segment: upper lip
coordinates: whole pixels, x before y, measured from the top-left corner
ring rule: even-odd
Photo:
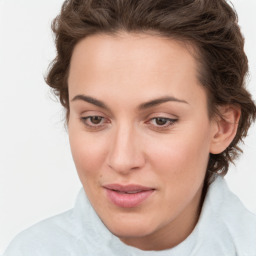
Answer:
[[[116,191],[125,192],[132,192],[136,191],[139,192],[144,191],[155,190],[154,188],[150,187],[146,187],[141,185],[133,184],[126,185],[116,184],[109,184],[102,186],[107,189]]]

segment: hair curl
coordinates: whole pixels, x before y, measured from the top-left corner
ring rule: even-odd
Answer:
[[[230,104],[239,106],[241,110],[241,116],[235,138],[225,151],[219,154],[210,154],[206,179],[210,181],[216,172],[221,172],[223,176],[227,173],[229,165],[242,151],[238,145],[247,134],[248,129],[256,117],[256,107],[249,93],[245,87],[245,80],[248,69],[248,61],[244,51],[244,39],[238,25],[238,20],[235,10],[224,0],[65,0],[60,13],[54,20],[52,24],[52,29],[56,37],[55,41],[58,54],[51,64],[46,80],[47,84],[51,87],[59,98],[61,103],[65,107],[67,120],[69,116],[69,97],[67,80],[72,53],[75,46],[80,40],[87,36],[100,33],[117,34],[121,31],[144,33],[152,31],[162,36],[187,42],[196,47],[197,51],[199,68],[199,81],[206,90],[208,97],[209,110],[211,114],[217,114],[217,106]]]

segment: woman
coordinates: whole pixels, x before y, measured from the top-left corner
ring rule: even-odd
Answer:
[[[254,255],[256,251],[256,217],[245,209],[241,203],[228,189],[222,177],[227,173],[229,164],[236,158],[239,152],[238,144],[246,135],[251,123],[256,118],[256,107],[244,85],[244,79],[248,69],[246,56],[243,50],[244,42],[239,29],[234,11],[224,0],[173,1],[157,0],[115,0],[95,1],[70,0],[64,2],[61,13],[52,24],[56,37],[57,55],[51,66],[46,81],[55,91],[65,109],[71,149],[79,177],[83,186],[74,209],[38,224],[22,233],[11,244],[4,255],[197,255]]]

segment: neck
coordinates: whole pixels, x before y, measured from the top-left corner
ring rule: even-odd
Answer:
[[[126,244],[137,248],[143,250],[163,250],[172,248],[176,246],[185,240],[192,232],[198,221],[201,210],[202,200],[202,195],[203,187],[201,187],[193,199],[187,207],[180,213],[178,217],[168,223],[164,226],[159,228],[158,230],[153,233],[143,237],[121,238],[119,239]]]

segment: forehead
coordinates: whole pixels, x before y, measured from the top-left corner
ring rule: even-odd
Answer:
[[[90,36],[82,40],[75,46],[71,61],[69,78],[68,81],[71,97],[78,93],[95,94],[105,97],[108,92],[113,94],[113,91],[122,93],[127,97],[136,97],[142,95],[147,100],[153,97],[160,97],[164,94],[169,94],[175,97],[185,97],[188,99],[194,96],[197,97],[195,90],[202,92],[202,88],[197,78],[197,63],[194,57],[194,51],[192,46],[179,41],[153,35],[143,34],[122,33],[114,36],[110,35],[102,34]]]
[[[194,47],[190,44],[184,41],[180,41],[151,34],[119,32],[121,33],[113,35],[105,34],[98,34],[89,36],[78,42],[74,49],[71,61],[71,65],[77,62],[84,65],[88,63],[92,68],[94,64],[103,70],[108,66],[114,62],[117,65],[126,65],[126,68],[129,63],[136,64],[143,64],[144,68],[148,68],[152,67],[156,70],[157,66],[163,70],[171,67],[174,69],[181,64],[185,70],[187,67],[196,69],[196,62],[193,56],[195,55]],[[189,65],[184,65],[184,61],[188,64]],[[160,67],[158,64],[165,64]],[[175,63],[169,60],[175,60]],[[90,62],[86,61],[87,58]]]

